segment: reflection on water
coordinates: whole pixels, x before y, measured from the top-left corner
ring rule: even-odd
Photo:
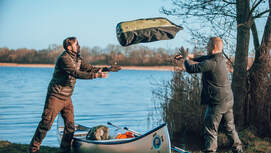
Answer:
[[[154,111],[153,102],[151,101],[152,95],[153,82],[170,79],[173,74],[169,71],[145,71],[124,70],[113,73],[106,79],[82,80],[77,80],[77,82],[74,93],[72,97],[74,107],[75,121],[83,125],[90,126],[105,124],[109,121],[122,127],[126,126],[139,132],[143,132],[149,130],[147,123],[148,113]],[[0,140],[7,140],[13,142],[27,144],[29,143],[39,122],[43,108],[48,84],[52,76],[53,68],[33,68],[11,67],[0,67],[0,76],[1,80],[0,93]],[[51,128],[42,144],[43,145],[58,146],[56,134],[56,120]]]

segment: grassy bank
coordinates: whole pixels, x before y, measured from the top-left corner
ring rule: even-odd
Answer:
[[[239,131],[240,139],[242,140],[244,148],[244,152],[247,153],[271,153],[271,141],[267,139],[257,137],[252,131],[253,130],[246,129],[240,132]],[[27,153],[28,145],[22,144],[17,144],[11,143],[7,141],[1,141],[0,139],[0,153]],[[226,136],[220,133],[219,138],[219,142],[220,146],[218,150],[218,153],[231,153],[230,148],[228,142],[227,144]],[[59,149],[54,147],[50,147],[42,146],[40,152],[38,153],[56,153],[60,150]],[[196,150],[191,152],[192,153],[201,153],[200,150]],[[177,152],[172,152],[175,153]]]
[[[243,144],[243,149],[244,153],[271,153],[271,139],[269,138],[261,138],[257,136],[256,135],[254,131],[249,128],[238,132],[240,138]],[[220,153],[232,153],[231,150],[231,146],[225,134],[221,133],[218,136],[218,148],[217,152]],[[194,150],[190,152],[192,153],[203,153],[198,149],[193,149]],[[200,148],[200,146],[197,146],[197,148]]]
[[[28,147],[30,145],[23,144],[19,144],[11,143],[7,141],[4,141],[0,140],[0,153],[27,153]],[[41,148],[39,152],[40,153],[58,153],[60,149],[52,147],[41,146]]]

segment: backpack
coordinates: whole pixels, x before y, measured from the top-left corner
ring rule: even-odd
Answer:
[[[92,127],[89,131],[86,137],[87,140],[108,140],[109,138],[109,128],[103,125],[99,125],[99,126]]]

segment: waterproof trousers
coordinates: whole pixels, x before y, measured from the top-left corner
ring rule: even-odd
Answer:
[[[68,99],[64,100],[58,98],[54,96],[49,96],[47,95],[45,103],[41,121],[40,121],[35,133],[32,139],[29,147],[29,151],[30,153],[37,152],[40,148],[42,141],[45,137],[47,132],[49,131],[55,119],[59,112],[61,114],[64,120],[65,127],[64,130],[64,135],[63,135],[60,147],[63,152],[70,152],[71,148],[71,143],[73,136],[75,128],[74,125],[74,115],[73,106],[70,96]]]
[[[233,101],[229,101],[231,102],[226,102],[221,104],[213,105],[208,105],[205,113],[204,120],[204,131],[203,129],[205,143],[204,144],[204,152],[216,152],[217,148],[217,142],[218,128],[221,121],[222,119],[223,121],[223,126],[225,133],[231,142],[232,144],[232,151],[238,153],[238,152],[242,152],[242,144],[240,140],[237,132],[235,128],[233,112]]]

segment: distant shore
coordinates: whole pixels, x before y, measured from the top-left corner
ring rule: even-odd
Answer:
[[[124,70],[149,70],[166,71],[173,71],[174,69],[174,67],[172,66],[122,66],[120,67]],[[33,67],[46,68],[50,68],[54,67],[54,64],[27,64],[11,63],[0,63],[0,66],[15,67]],[[107,65],[94,65],[98,67],[103,67]]]

